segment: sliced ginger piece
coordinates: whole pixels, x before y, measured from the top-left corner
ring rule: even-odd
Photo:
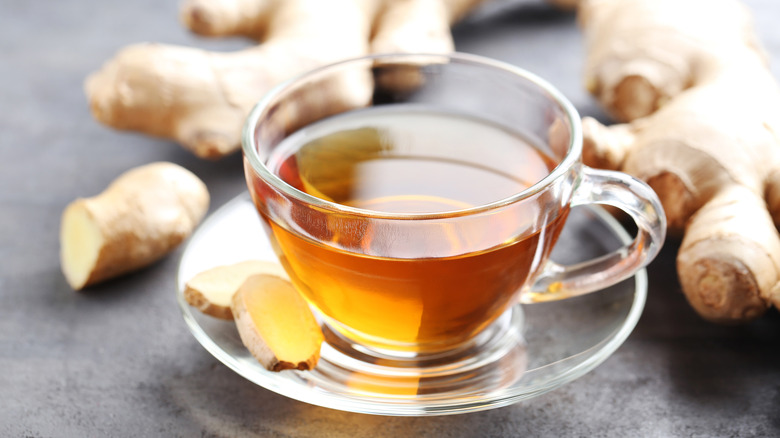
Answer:
[[[189,304],[207,315],[227,320],[233,320],[233,314],[231,308],[231,301],[233,296],[246,279],[252,275],[265,274],[274,275],[285,279],[289,278],[280,264],[255,260],[251,260],[229,265],[218,266],[202,272],[196,275],[185,284],[184,297]]]
[[[322,332],[306,302],[290,282],[273,275],[260,274],[249,277],[232,297],[232,311],[242,342],[256,359],[270,371],[281,371],[287,369],[312,370],[319,359],[321,345],[324,339]]]

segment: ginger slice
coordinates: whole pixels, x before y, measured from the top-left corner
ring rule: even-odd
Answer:
[[[281,371],[287,369],[312,370],[319,359],[321,345],[324,339],[322,332],[306,302],[290,282],[273,275],[260,274],[249,277],[241,286],[232,299],[232,310],[241,340],[255,358],[270,371]]]
[[[196,275],[185,284],[184,297],[189,304],[203,313],[220,319],[233,320],[233,315],[231,309],[231,301],[235,293],[248,277],[259,274],[265,274],[274,275],[285,279],[289,278],[280,264],[255,260],[251,260],[229,265],[218,266],[202,272]]]

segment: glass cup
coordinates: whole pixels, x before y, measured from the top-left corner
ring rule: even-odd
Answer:
[[[250,113],[243,132],[244,166],[248,187],[278,257],[295,284],[333,335],[333,342],[347,345],[361,361],[412,360],[417,364],[432,358],[438,363],[479,348],[480,336],[515,304],[562,299],[597,291],[630,277],[655,257],[665,237],[665,217],[656,195],[646,184],[626,174],[589,168],[581,163],[582,143],[580,117],[571,104],[549,83],[517,67],[472,55],[375,55],[336,63],[293,78],[270,91]],[[571,208],[585,204],[605,204],[626,211],[639,229],[632,244],[595,259],[573,265],[555,264],[549,257]],[[388,193],[371,185],[387,176],[394,181]]]

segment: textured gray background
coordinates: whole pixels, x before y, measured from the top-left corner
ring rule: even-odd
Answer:
[[[60,274],[57,254],[59,214],[74,197],[95,195],[123,170],[152,161],[169,160],[191,169],[209,185],[214,209],[245,189],[238,155],[215,163],[198,160],[171,142],[110,130],[91,120],[83,94],[82,80],[125,44],[149,40],[221,49],[239,48],[248,43],[236,40],[210,41],[191,36],[177,24],[176,1],[0,0],[0,436],[62,437],[117,436],[439,436],[444,437],[503,436],[780,436],[780,318],[776,311],[745,327],[717,327],[701,321],[684,302],[674,272],[675,241],[671,241],[649,270],[651,288],[648,304],[636,330],[617,352],[595,371],[553,392],[509,407],[467,415],[431,418],[392,418],[345,413],[291,401],[250,383],[215,360],[197,344],[184,325],[174,298],[174,276],[180,250],[151,268],[78,294],[71,291]],[[581,85],[582,45],[573,15],[561,13],[533,0],[496,2],[456,28],[457,49],[502,59],[536,72],[560,88],[584,114],[602,116]],[[773,0],[749,0],[761,38],[776,64],[780,64],[780,3]]]

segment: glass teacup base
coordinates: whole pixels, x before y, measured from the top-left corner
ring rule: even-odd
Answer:
[[[321,357],[316,370],[325,380],[350,389],[362,395],[374,394],[402,398],[409,397],[427,399],[431,401],[438,399],[446,400],[454,394],[461,396],[466,393],[482,394],[510,386],[522,376],[527,366],[526,344],[523,335],[523,312],[521,306],[515,306],[475,337],[456,349],[436,354],[419,355],[406,357],[367,348],[351,341],[326,324],[322,326],[326,341],[321,350]]]

